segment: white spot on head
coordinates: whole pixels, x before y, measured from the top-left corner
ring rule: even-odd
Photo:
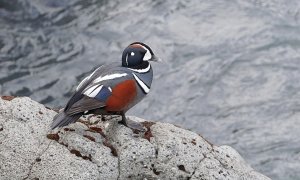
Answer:
[[[133,52],[131,52],[131,56],[134,56],[136,54]]]

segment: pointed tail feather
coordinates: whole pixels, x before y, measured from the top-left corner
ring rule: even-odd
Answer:
[[[81,114],[77,114],[70,116],[69,116],[64,112],[62,111],[58,113],[53,119],[53,121],[51,125],[51,129],[55,129],[57,127],[62,127],[68,125],[68,124],[76,122],[81,116],[83,114],[79,113]]]

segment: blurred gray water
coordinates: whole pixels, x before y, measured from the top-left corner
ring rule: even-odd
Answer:
[[[63,106],[80,80],[95,68],[103,63],[120,59],[123,48],[133,41],[142,41],[150,45],[156,54],[166,62],[161,64],[154,64],[155,76],[151,94],[129,113],[148,119],[174,123],[198,132],[215,144],[227,144],[233,146],[257,170],[275,179],[300,179],[300,32],[300,0],[205,0],[201,1],[183,0],[141,0],[137,1],[105,0],[92,1],[82,0],[0,0],[0,94],[28,96],[40,102],[54,107]]]

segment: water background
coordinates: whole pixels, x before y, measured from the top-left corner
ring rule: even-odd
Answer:
[[[149,96],[128,113],[147,119],[173,123],[198,132],[216,145],[227,144],[237,149],[246,160],[257,170],[275,179],[300,179],[300,35],[300,0],[294,0],[182,0],[88,0],[0,0],[0,94],[26,96],[52,107],[63,106],[80,80],[101,64],[112,61],[119,61],[124,47],[135,41],[141,41],[150,45],[157,56],[161,57],[166,63],[154,64],[155,78]]]

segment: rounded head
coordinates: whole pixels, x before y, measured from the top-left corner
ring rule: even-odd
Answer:
[[[131,43],[128,47],[127,46],[123,52],[122,57],[122,66],[127,67],[132,67],[137,66],[141,64],[145,61],[157,61],[158,59],[154,54],[150,47],[147,45],[143,43],[139,42],[133,42],[135,43]]]

